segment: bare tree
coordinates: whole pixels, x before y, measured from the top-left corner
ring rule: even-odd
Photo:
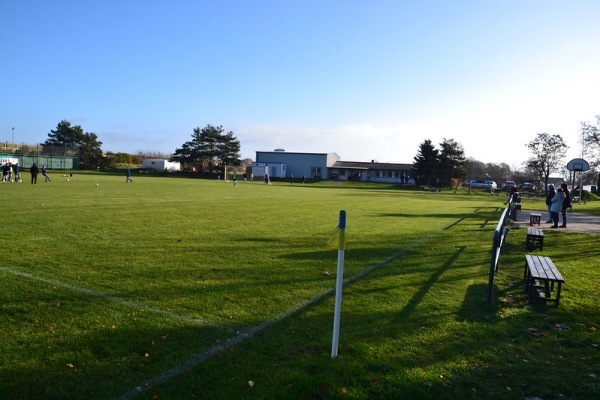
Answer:
[[[544,188],[547,189],[549,176],[552,172],[559,171],[566,153],[568,147],[560,135],[553,135],[546,133],[538,133],[534,139],[526,145],[532,155],[525,164],[526,167],[534,171],[540,179],[545,184]]]
[[[597,174],[597,186],[600,187],[600,173],[597,171],[600,170],[600,115],[596,115],[596,126],[585,122],[581,122],[582,144],[583,149],[587,149],[587,154],[592,157],[592,161],[590,163],[595,171],[592,173]]]

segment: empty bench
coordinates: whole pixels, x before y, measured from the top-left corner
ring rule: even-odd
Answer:
[[[549,257],[533,255],[526,255],[525,270],[525,279],[527,287],[528,297],[529,303],[533,300],[535,295],[539,299],[546,302],[554,302],[558,308],[560,298],[562,285],[565,281]],[[556,283],[556,288],[555,297],[553,294]]]
[[[537,223],[538,227],[541,223],[541,214],[539,213],[531,213],[530,216],[530,226],[532,226]]]
[[[527,231],[526,244],[526,250],[534,250],[538,248],[543,251],[544,237],[544,233],[543,229],[539,228],[534,228],[530,227]]]

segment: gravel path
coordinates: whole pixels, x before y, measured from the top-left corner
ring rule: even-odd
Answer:
[[[558,230],[563,231],[592,234],[600,234],[600,215],[591,215],[572,212],[567,212],[567,228],[560,229]],[[539,212],[541,211],[524,210],[520,212],[519,211],[517,220],[513,221],[513,226],[518,227],[528,227],[529,225],[530,214],[533,212]],[[545,221],[548,220],[548,212],[541,212],[542,216],[542,222],[540,226],[545,229],[550,228],[551,224],[546,224]],[[562,222],[562,214],[559,218],[559,226]]]

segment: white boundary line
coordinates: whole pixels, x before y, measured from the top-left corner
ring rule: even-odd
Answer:
[[[152,388],[170,379],[188,371],[200,364],[207,359],[212,356],[230,348],[235,345],[253,336],[277,322],[305,309],[335,293],[335,287],[325,291],[258,325],[238,334],[227,341],[227,343],[213,346],[202,352],[195,354],[180,364],[146,381],[132,389],[115,398],[115,400],[127,400],[132,399],[142,392]],[[344,287],[360,279],[400,257],[400,256],[417,247],[443,231],[457,224],[467,217],[470,214],[465,214],[455,221],[436,231],[432,232],[383,260],[345,280],[343,284]]]
[[[68,289],[72,291],[85,294],[94,297],[128,306],[134,308],[155,313],[196,324],[230,332],[235,332],[235,329],[225,326],[219,325],[200,319],[195,318],[182,314],[172,312],[158,308],[127,300],[114,296],[97,292],[92,290],[51,279],[38,276],[14,269],[4,267],[0,267],[0,272],[4,272],[34,280],[39,281]]]

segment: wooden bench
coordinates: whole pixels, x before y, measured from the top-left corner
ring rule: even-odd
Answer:
[[[541,223],[541,214],[539,213],[531,213],[530,216],[530,226],[532,226],[536,223],[539,227]]]
[[[534,250],[538,248],[543,251],[544,237],[544,233],[543,229],[539,228],[534,228],[530,227],[527,231],[526,246],[526,250]]]
[[[525,270],[525,279],[527,287],[528,297],[530,303],[536,294],[538,299],[547,302],[554,302],[558,308],[561,293],[562,285],[565,281],[549,257],[530,255],[526,255]],[[552,297],[554,289],[555,283],[557,284],[556,296]]]

